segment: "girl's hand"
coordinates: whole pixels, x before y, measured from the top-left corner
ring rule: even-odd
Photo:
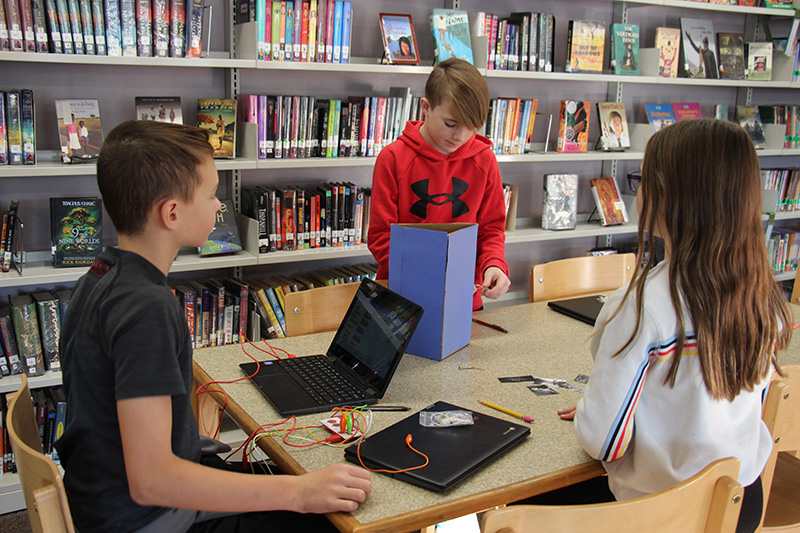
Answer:
[[[560,409],[557,411],[561,419],[566,420],[573,420],[575,415],[576,406],[571,406],[571,407]]]

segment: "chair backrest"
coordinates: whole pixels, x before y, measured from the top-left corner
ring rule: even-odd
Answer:
[[[796,275],[793,286],[793,290],[790,302],[797,305],[800,305],[800,268],[799,268]]]
[[[52,460],[44,455],[26,376],[21,375],[22,383],[19,391],[10,397],[6,421],[9,435],[33,533],[50,533],[61,532],[74,533],[74,528],[65,490],[58,468]]]
[[[600,504],[553,506],[524,505],[510,506],[486,512],[483,518],[481,533],[524,533],[538,531],[572,531],[589,530],[595,533],[612,533],[639,532],[645,530],[656,530],[660,532],[735,532],[744,488],[736,480],[739,468],[739,461],[733,457],[716,461],[688,480],[674,487],[658,493],[630,500]],[[644,528],[643,523],[652,525]]]
[[[601,293],[617,289],[632,278],[634,272],[636,259],[635,253],[570,258],[536,265],[532,268],[530,280],[530,301],[534,302],[569,298]]]
[[[764,496],[764,507],[765,515],[772,485],[779,452],[795,452],[800,450],[800,364],[782,367],[786,377],[775,376],[770,386],[762,411],[762,417],[773,438],[773,449],[761,477]]]

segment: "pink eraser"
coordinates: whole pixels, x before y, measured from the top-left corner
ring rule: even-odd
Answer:
[[[529,422],[533,422],[534,420],[535,419],[527,415],[524,415],[523,418],[524,421]]]

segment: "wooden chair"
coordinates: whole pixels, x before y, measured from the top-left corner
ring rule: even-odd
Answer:
[[[764,502],[763,531],[791,531],[800,532],[800,458],[798,454],[800,447],[800,365],[783,367],[787,377],[777,376],[772,383],[763,408],[763,418],[773,437],[774,444],[772,453],[762,474],[762,483],[764,491]]]
[[[798,268],[796,276],[794,282],[793,286],[793,290],[790,302],[799,306],[800,306],[800,268]]]
[[[482,521],[481,533],[525,533],[537,531],[583,531],[595,533],[617,533],[649,531],[691,533],[696,532],[735,532],[744,488],[736,480],[739,468],[739,461],[733,457],[716,461],[688,480],[674,487],[658,493],[626,501],[587,505],[548,506],[526,505],[510,506],[486,512]]]
[[[635,253],[595,256],[588,256],[572,258],[535,265],[531,270],[530,283],[530,301],[535,302],[584,296],[615,290],[632,278],[636,262]]]
[[[42,446],[26,376],[22,375],[21,387],[16,394],[12,395],[9,403],[7,417],[7,427],[23,491],[27,509],[33,533],[74,533],[74,528],[65,490],[59,469],[51,459],[43,454]]]
[[[298,292],[287,293],[284,297],[284,311],[287,336],[296,336],[337,330],[359,287],[360,283],[347,283],[347,284],[322,287]],[[388,280],[376,280],[380,285],[387,286]]]

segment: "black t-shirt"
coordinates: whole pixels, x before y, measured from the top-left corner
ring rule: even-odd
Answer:
[[[165,508],[140,506],[131,499],[126,474],[116,407],[117,400],[141,397],[168,395],[172,397],[172,449],[176,456],[196,462],[200,458],[198,429],[190,404],[192,385],[192,354],[187,323],[179,304],[166,285],[166,278],[157,268],[139,255],[114,248],[107,248],[87,273],[76,283],[62,327],[60,345],[65,393],[67,397],[67,427],[55,446],[66,472],[64,479],[75,524],[82,533],[135,531],[164,512]]]

